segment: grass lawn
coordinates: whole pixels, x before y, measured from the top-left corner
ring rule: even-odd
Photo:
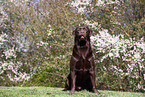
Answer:
[[[76,90],[76,92],[71,94],[71,93],[68,92],[70,91],[63,91],[62,92],[63,88],[59,88],[47,87],[0,87],[0,97],[145,97],[145,94],[143,93],[127,92],[112,91],[100,90],[98,91],[102,94],[98,95],[94,93],[89,92],[85,90],[77,92]]]

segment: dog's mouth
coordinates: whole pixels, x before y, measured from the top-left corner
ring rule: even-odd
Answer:
[[[87,41],[86,42],[86,38],[84,36],[80,36],[79,43],[80,46],[85,46]]]
[[[85,39],[85,37],[83,36],[81,36],[80,39]]]

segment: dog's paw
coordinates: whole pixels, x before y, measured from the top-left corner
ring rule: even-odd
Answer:
[[[74,93],[75,91],[75,89],[71,89],[70,93]]]
[[[94,93],[100,94],[98,90],[97,89],[93,89]]]

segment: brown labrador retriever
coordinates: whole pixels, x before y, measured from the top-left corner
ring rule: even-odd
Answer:
[[[79,90],[86,89],[90,91],[92,91],[99,94],[99,93],[96,88],[95,83],[95,66],[93,57],[91,47],[90,40],[90,36],[92,31],[86,26],[79,26],[73,31],[72,35],[73,34],[75,38],[72,56],[70,62],[70,73],[66,79],[65,88],[64,90],[70,90],[70,94],[71,93],[75,92],[75,90]]]

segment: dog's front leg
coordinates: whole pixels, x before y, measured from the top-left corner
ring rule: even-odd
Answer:
[[[95,72],[91,71],[90,73],[90,77],[92,85],[92,91],[98,94],[101,94],[97,91],[95,83]]]
[[[75,85],[76,79],[76,75],[75,71],[71,71],[71,88],[70,93],[74,93],[75,91]]]

